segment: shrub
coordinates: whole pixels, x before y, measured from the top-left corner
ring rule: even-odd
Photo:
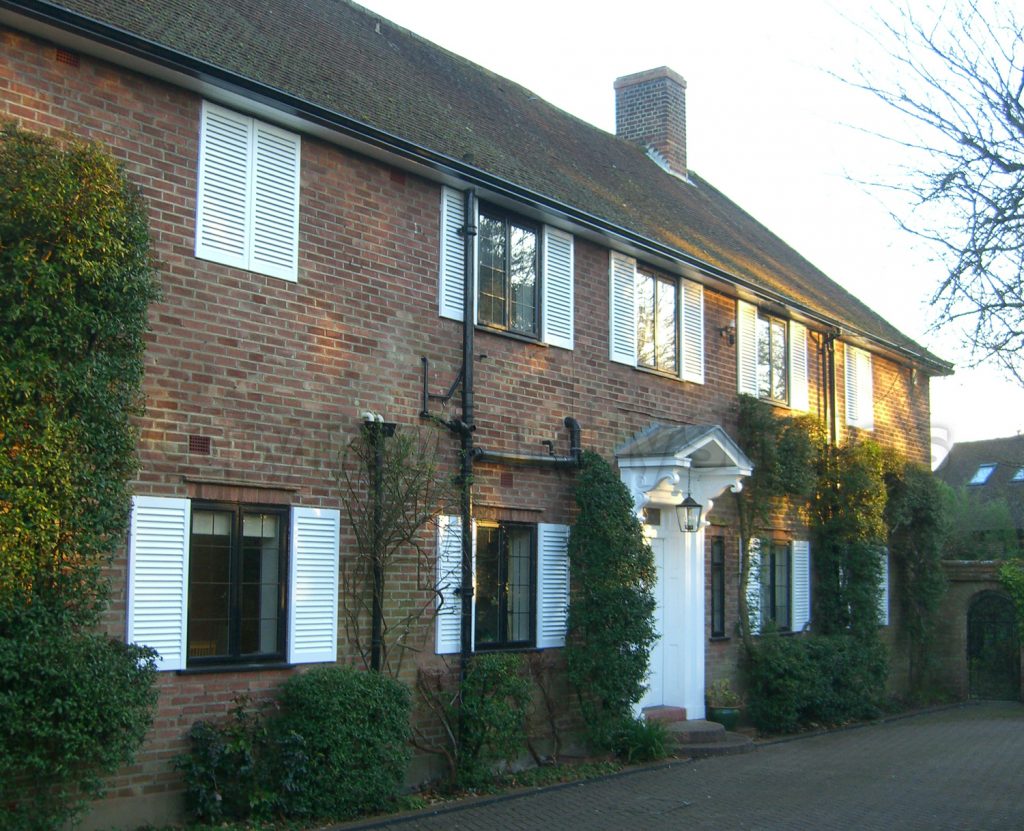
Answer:
[[[596,747],[611,749],[622,724],[632,718],[632,706],[642,697],[650,650],[657,636],[652,618],[656,605],[653,592],[656,576],[653,557],[634,511],[632,497],[608,463],[596,453],[587,452],[577,480],[576,499],[580,511],[570,536],[569,553],[573,592],[570,602],[566,655],[569,680],[576,689],[591,743]]]
[[[653,761],[665,758],[668,754],[668,729],[662,722],[633,718],[627,718],[622,720],[614,730],[611,745],[616,755],[627,763]]]
[[[407,687],[395,680],[377,673],[361,672],[348,667],[322,666],[291,678],[283,685],[280,695],[281,712],[272,728],[279,735],[295,735],[301,738],[308,763],[306,774],[284,801],[289,814],[339,819],[379,810],[395,795],[403,782],[410,755],[409,737],[410,695]]]
[[[184,773],[188,809],[195,818],[212,823],[228,820],[262,819],[287,810],[289,801],[307,774],[308,763],[303,739],[295,734],[279,731],[271,732],[262,713],[253,709],[251,700],[245,696],[237,698],[228,718],[219,722],[198,720],[190,730],[191,752],[177,760],[177,765]]]
[[[14,831],[59,828],[83,810],[89,800],[99,797],[104,790],[101,778],[129,762],[150,724],[156,700],[154,651],[123,643],[100,634],[73,629],[61,618],[34,611],[0,623],[0,827]]]
[[[461,741],[458,757],[457,787],[473,789],[484,785],[494,780],[494,766],[500,762],[512,763],[526,746],[525,726],[530,699],[530,680],[524,676],[524,665],[521,656],[512,654],[485,654],[474,657],[470,663],[461,687],[461,698],[459,718]]]
[[[889,660],[884,646],[876,639],[867,639],[846,635],[795,637],[766,634],[757,640],[748,653],[748,713],[753,723],[763,732],[784,733],[815,724],[841,724],[853,720],[877,717],[881,711]]]

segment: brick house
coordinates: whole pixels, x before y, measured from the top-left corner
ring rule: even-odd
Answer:
[[[925,464],[929,456],[929,378],[951,370],[824,275],[686,165],[684,80],[665,67],[616,80],[617,137],[582,123],[523,89],[345,0],[198,3],[193,0],[0,0],[0,114],[30,130],[83,136],[107,146],[146,196],[163,294],[152,310],[131,537],[117,564],[109,628],[160,651],[160,710],[138,764],[120,775],[93,821],[159,820],[180,809],[180,780],[171,765],[195,719],[223,714],[237,694],[265,695],[308,663],[354,660],[339,619],[339,573],[354,542],[342,519],[332,459],[372,410],[407,431],[418,428],[426,392],[442,392],[465,370],[463,387],[437,413],[474,427],[448,439],[453,467],[468,441],[473,460],[477,608],[460,617],[461,517],[442,517],[429,580],[411,566],[396,588],[431,604],[437,586],[442,612],[421,632],[420,666],[469,649],[556,650],[563,642],[575,438],[617,462],[645,520],[659,566],[659,641],[644,705],[674,705],[702,718],[705,680],[735,673],[739,546],[729,489],[740,487],[751,466],[733,439],[739,393],[819,417],[839,442],[865,433]],[[781,516],[771,544],[768,592],[777,624],[798,631],[810,623],[811,552],[798,518]],[[671,510],[689,494],[703,505],[709,525],[681,532]]]

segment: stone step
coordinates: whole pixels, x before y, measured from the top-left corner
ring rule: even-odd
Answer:
[[[642,710],[642,714],[645,720],[652,721],[658,721],[664,723],[674,723],[686,721],[686,709],[683,707],[659,705],[661,706],[655,706],[647,707]]]
[[[724,739],[718,741],[677,744],[674,749],[677,755],[698,759],[719,756],[740,754],[752,752],[757,748],[750,737],[737,733],[727,732]]]
[[[703,720],[690,720],[677,722],[666,725],[672,740],[677,744],[703,744],[723,742],[726,740],[726,732],[724,727],[719,723]]]

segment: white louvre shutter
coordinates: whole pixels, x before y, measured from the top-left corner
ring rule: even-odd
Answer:
[[[297,280],[298,268],[299,183],[300,177],[300,137],[260,122],[253,121],[253,183],[250,270],[291,281]]]
[[[441,208],[441,236],[439,294],[439,316],[463,321],[465,269],[465,244],[464,227],[466,223],[464,202],[465,196],[462,192],[445,187],[442,191]]]
[[[568,550],[569,528],[563,524],[538,524],[538,562],[537,595],[538,615],[536,647],[540,648],[561,647],[565,645],[567,617],[569,600],[569,567]]]
[[[748,554],[750,565],[746,593],[749,622],[752,633],[757,634],[761,631],[763,621],[761,589],[761,540],[756,538],[749,541]]]
[[[155,648],[159,654],[156,667],[161,670],[182,670],[186,664],[188,564],[190,524],[190,502],[186,499],[135,496],[132,501],[129,550],[127,608],[127,641]]]
[[[340,512],[333,509],[294,507],[292,511],[288,655],[289,663],[335,662],[337,658],[338,575],[339,556]]]
[[[758,365],[757,320],[757,308],[751,304],[738,300],[737,305],[737,356],[738,392],[756,397],[759,395],[757,371]]]
[[[890,604],[890,563],[889,552],[887,548],[880,548],[881,568],[881,579],[879,599],[879,624],[887,627],[890,623],[890,616],[889,612]]]
[[[789,359],[789,373],[790,407],[794,410],[801,412],[807,412],[809,408],[807,330],[804,325],[795,321],[789,321],[789,338],[790,342]]]
[[[250,141],[251,119],[204,101],[201,118],[195,253],[197,257],[241,268],[248,267],[247,235],[250,223],[249,186],[251,162]]]
[[[609,303],[610,309],[609,334],[610,360],[632,366],[636,366],[637,350],[636,313],[635,302],[635,284],[636,260],[616,252],[612,251],[610,255]]]
[[[846,344],[844,349],[845,377],[846,423],[850,426],[873,431],[873,387],[871,354]]]
[[[683,304],[683,375],[684,380],[704,384],[704,294],[702,285],[688,280],[683,280],[681,284]]]
[[[542,278],[543,299],[542,310],[544,327],[543,340],[546,344],[572,350],[574,338],[574,288],[573,284],[574,258],[573,235],[545,225],[543,246],[544,262]]]
[[[462,550],[461,545],[461,522],[459,517],[442,515],[439,519],[437,539],[437,581],[436,585],[437,599],[437,610],[435,624],[437,654],[451,654],[459,652],[461,648],[461,602],[460,597]]]
[[[791,627],[793,632],[800,632],[810,623],[811,613],[811,593],[810,544],[805,540],[794,540],[792,544],[792,620]]]

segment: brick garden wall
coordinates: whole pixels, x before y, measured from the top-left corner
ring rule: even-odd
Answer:
[[[147,203],[163,295],[151,308],[145,383],[147,413],[140,426],[140,470],[135,493],[338,508],[341,497],[332,469],[337,453],[358,430],[361,411],[378,410],[405,430],[420,429],[421,356],[430,357],[430,390],[445,391],[461,366],[461,325],[437,316],[440,186],[314,139],[303,137],[298,283],[291,283],[194,258],[194,233],[200,96],[80,55],[77,65],[59,60],[54,45],[0,28],[0,116],[42,133],[67,132],[102,143],[120,160]],[[654,422],[719,424],[736,435],[736,349],[717,331],[736,320],[735,300],[709,289],[705,293],[705,385],[696,385],[608,361],[608,249],[578,237],[575,246],[576,347],[570,352],[479,330],[476,363],[477,445],[496,451],[543,452],[542,440],[553,440],[558,454],[568,451],[563,416],[575,416],[583,427],[583,445],[610,457],[614,446]],[[136,765],[114,778],[112,796],[96,823],[132,810],[140,820],[160,821],[177,802],[180,782],[169,761],[185,749],[185,732],[195,719],[222,715],[239,692],[265,698],[294,670],[161,675],[160,713]],[[570,523],[572,473],[480,465],[477,470],[474,504],[481,518]],[[927,379],[875,356],[876,437],[927,463],[929,442]],[[724,535],[727,555],[726,632],[735,631],[738,545],[730,496],[721,496],[707,536]],[[388,583],[395,596],[415,605],[432,596],[423,589],[422,565],[411,555]],[[709,679],[735,674],[737,643],[734,638],[710,643],[707,653]],[[106,624],[116,636],[125,633],[124,556],[111,567],[116,590]],[[812,408],[821,397],[819,351],[812,335],[809,359]],[[801,534],[800,516],[780,515],[778,531]],[[340,660],[356,660],[340,619]],[[442,436],[448,466],[457,464],[457,440]],[[190,451],[190,436],[209,440],[209,453]],[[355,544],[342,523],[342,560]],[[430,628],[423,627],[418,643],[430,653]],[[139,813],[140,798],[158,810]],[[840,403],[843,378],[840,349],[838,370]],[[414,661],[403,676],[411,681]]]

